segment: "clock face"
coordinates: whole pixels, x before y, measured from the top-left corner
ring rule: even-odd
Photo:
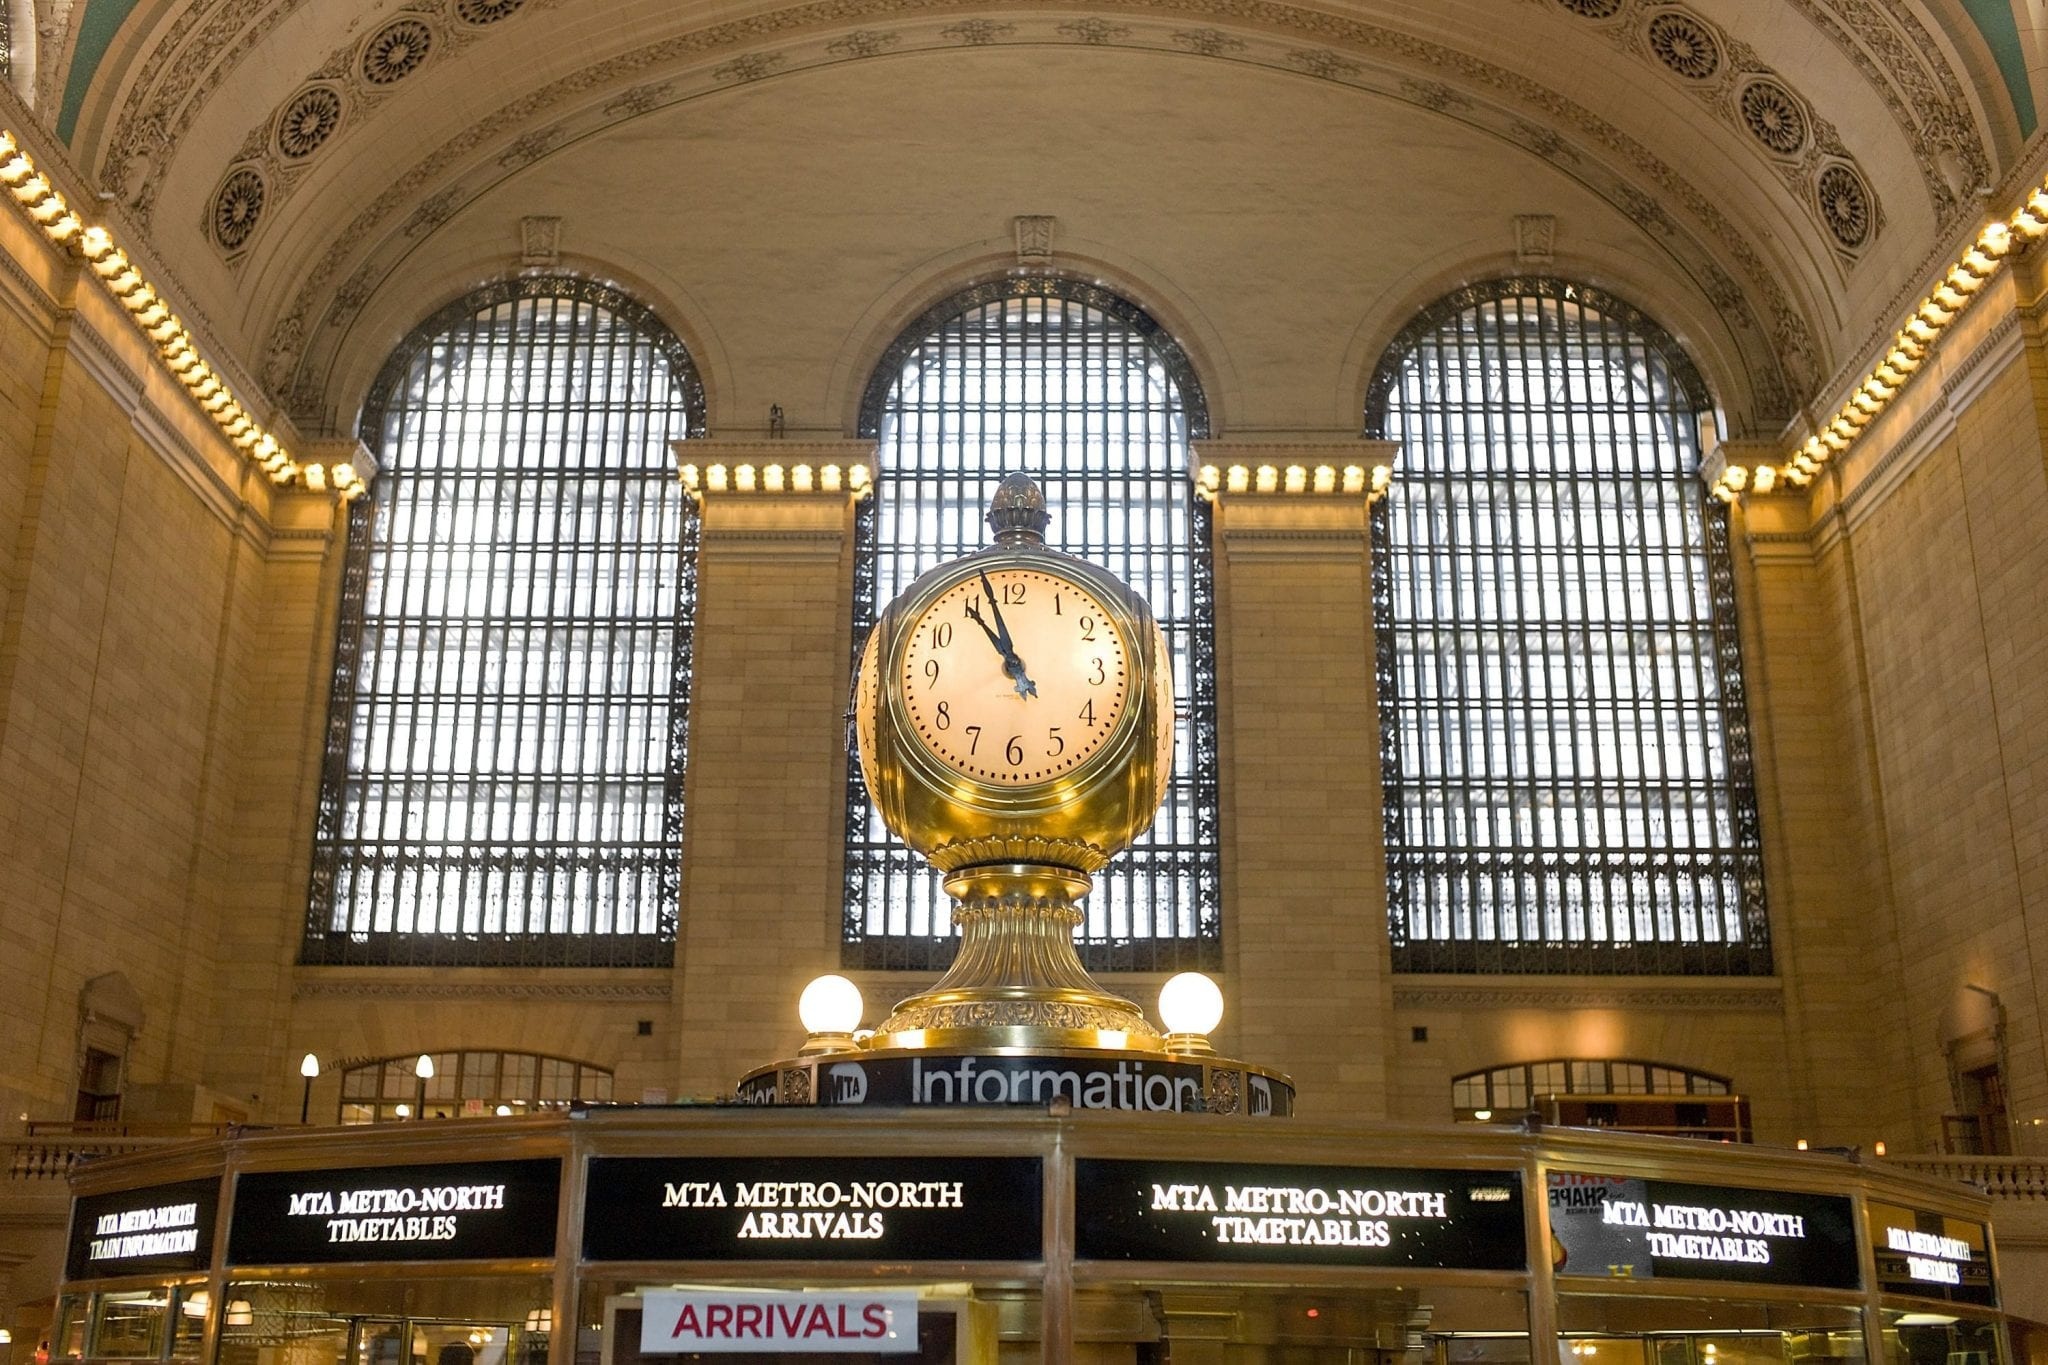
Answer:
[[[902,657],[900,687],[910,722],[925,749],[962,776],[1015,788],[1052,780],[1074,771],[1103,746],[1125,711],[1131,693],[1130,648],[1098,597],[1067,579],[1039,569],[1006,567],[960,581],[933,602],[915,623]]]

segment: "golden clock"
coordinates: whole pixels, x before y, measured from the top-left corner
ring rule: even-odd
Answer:
[[[925,574],[886,609],[865,647],[855,694],[856,730],[863,775],[886,824],[944,872],[981,864],[1028,863],[1093,873],[1146,827],[1155,816],[1170,771],[1173,715],[1169,665],[1160,631],[1142,598],[1104,569],[1045,547],[1041,532],[1047,518],[1035,485],[1017,475],[1000,489],[990,514],[996,544]]]

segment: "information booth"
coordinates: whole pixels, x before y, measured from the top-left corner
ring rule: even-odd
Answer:
[[[736,1353],[781,1360],[1367,1363],[1383,1365],[2001,1365],[2007,1356],[1983,1198],[1966,1188],[1843,1157],[1564,1129],[1268,1127],[1187,1116],[1033,1110],[791,1110],[709,1107],[606,1109],[557,1117],[259,1133],[95,1163],[78,1171],[67,1275],[50,1344],[54,1361],[176,1361],[204,1365],[650,1365]]]

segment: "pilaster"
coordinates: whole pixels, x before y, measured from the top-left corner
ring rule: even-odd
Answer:
[[[1392,443],[1335,439],[1287,444],[1199,442],[1203,487],[1214,488],[1220,717],[1225,784],[1227,1016],[1219,1037],[1235,1054],[1292,1074],[1307,1118],[1351,1120],[1385,1115],[1392,1002],[1387,949],[1370,587],[1369,501],[1375,469],[1393,465]]]
[[[792,1052],[802,1037],[794,1006],[809,978],[838,968],[841,907],[839,883],[850,626],[853,510],[872,473],[872,442],[700,440],[677,446],[687,486],[695,482],[701,523],[682,903],[674,991],[680,1038],[676,1081],[681,1095],[727,1095],[746,1066]]]

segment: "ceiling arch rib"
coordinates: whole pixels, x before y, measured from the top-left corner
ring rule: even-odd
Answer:
[[[311,266],[293,271],[296,295],[270,315],[267,379],[303,409],[318,410],[328,361],[353,317],[394,264],[489,186],[618,122],[677,103],[835,63],[902,57],[1001,43],[1138,48],[1212,60],[1262,64],[1295,76],[1395,98],[1486,129],[1587,184],[1636,218],[1722,316],[1746,355],[1777,358],[1752,374],[1747,417],[1766,426],[1785,416],[1821,363],[1807,320],[1756,247],[1714,199],[1622,128],[1538,81],[1445,46],[1383,28],[1264,0],[1241,0],[1259,24],[1219,23],[1216,5],[1083,15],[1005,13],[999,18],[902,8],[892,0],[867,0],[850,18],[845,0],[827,0],[671,37],[597,62],[512,100],[412,164],[330,239]],[[781,40],[776,46],[740,46],[765,30]]]

